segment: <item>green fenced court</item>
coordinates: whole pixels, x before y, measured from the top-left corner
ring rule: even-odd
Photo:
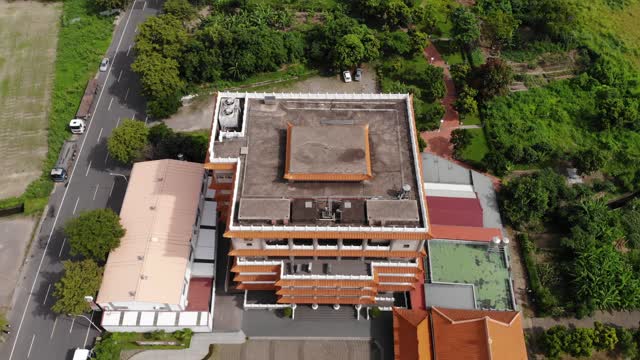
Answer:
[[[486,309],[509,310],[513,309],[513,304],[511,298],[511,291],[510,280],[504,252],[496,248],[491,251],[488,244],[477,244],[455,241],[445,241],[433,240],[428,242],[428,252],[431,282],[439,283],[473,284],[475,288],[476,307]]]

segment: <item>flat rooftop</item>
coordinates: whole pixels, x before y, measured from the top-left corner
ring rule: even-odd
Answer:
[[[418,154],[415,142],[409,96],[384,94],[350,95],[268,94],[219,93],[208,159],[209,163],[239,161],[234,189],[235,197],[232,225],[264,225],[391,226],[426,228],[427,223],[418,164]],[[226,99],[231,97],[240,98],[240,112],[235,130],[217,126],[217,119]],[[367,206],[378,205],[370,200],[389,200],[392,208],[391,200],[400,201],[393,216],[382,214],[383,219],[372,218]],[[289,200],[288,206],[281,201],[270,200]],[[372,213],[383,213],[379,207]],[[270,95],[276,98],[265,99]]]

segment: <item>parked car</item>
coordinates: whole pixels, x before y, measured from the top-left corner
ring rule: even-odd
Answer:
[[[352,80],[351,76],[350,71],[346,70],[347,71],[343,71],[343,75],[344,81],[345,83],[349,83],[353,81]]]
[[[357,68],[355,72],[354,79],[356,81],[360,81],[362,77],[363,71],[361,68]]]
[[[106,71],[107,71],[110,61],[109,58],[103,58],[100,64],[100,66],[99,70],[103,72]]]

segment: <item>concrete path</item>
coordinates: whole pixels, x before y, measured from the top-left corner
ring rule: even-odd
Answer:
[[[442,101],[445,111],[443,120],[438,130],[422,132],[421,135],[428,144],[427,151],[436,155],[449,159],[453,159],[453,146],[450,144],[451,132],[460,126],[460,122],[459,115],[453,105],[457,99],[457,94],[452,77],[449,71],[449,66],[444,60],[432,42],[424,51],[424,55],[432,65],[443,69],[444,73],[444,79],[446,90],[446,94]]]
[[[277,360],[284,359],[319,360],[381,360],[379,352],[373,343],[369,341],[329,340],[249,340],[245,342],[243,337],[243,343],[231,344],[216,344],[213,359],[218,360]],[[199,341],[205,337],[198,335],[192,341],[192,348],[184,350],[161,350],[145,351],[137,354],[129,359],[134,360],[188,360],[201,360],[208,354],[211,343],[203,343],[206,347],[200,346]],[[202,349],[193,352],[194,345]]]
[[[608,324],[626,328],[637,328],[640,324],[640,311],[634,311],[630,312],[626,311],[618,311],[610,312],[598,311],[591,317],[582,319],[566,318],[561,318],[557,319],[551,318],[528,318],[524,320],[523,327],[526,329],[547,329],[556,325],[562,325],[570,327],[593,327],[594,322],[598,321],[604,324]]]
[[[195,334],[192,338],[190,348],[182,350],[150,350],[141,352],[131,357],[130,360],[201,360],[209,353],[209,349],[212,344],[243,344],[246,340],[246,335],[241,331],[236,332],[225,332],[211,333]]]

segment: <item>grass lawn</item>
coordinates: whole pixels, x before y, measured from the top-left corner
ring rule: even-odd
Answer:
[[[22,2],[7,2],[0,0],[0,109],[0,151],[3,155],[0,159],[0,167],[5,170],[0,174],[0,198],[19,196],[25,191],[27,185],[42,174],[42,162],[45,158],[47,147],[46,135],[47,127],[47,114],[50,104],[55,60],[59,18],[62,8],[62,3]]]
[[[34,2],[14,3],[10,4],[24,6],[26,10],[33,17],[37,16],[37,9],[44,7],[55,7],[59,9],[52,14],[52,24],[49,30],[43,29],[39,21],[25,19],[16,22],[15,28],[27,29],[37,35],[32,42],[19,41],[15,47],[27,53],[35,46],[44,46],[39,37],[49,36],[46,45],[49,56],[55,52],[55,67],[51,97],[51,106],[46,102],[46,98],[42,96],[41,102],[32,100],[44,91],[38,87],[46,85],[27,75],[18,80],[28,88],[26,101],[32,109],[38,108],[43,114],[44,124],[39,124],[40,128],[31,125],[27,130],[10,133],[12,137],[25,139],[29,132],[37,132],[38,142],[47,139],[46,148],[35,147],[30,151],[46,161],[33,160],[32,164],[39,170],[22,195],[0,201],[0,208],[10,207],[18,203],[25,202],[25,212],[36,212],[43,208],[52,189],[53,185],[49,178],[49,170],[54,165],[63,142],[70,136],[67,125],[74,116],[81,100],[87,82],[97,71],[99,64],[111,41],[113,26],[113,17],[98,16],[92,7],[93,2],[86,0],[67,0],[60,4],[45,4]],[[39,59],[45,51],[41,49],[22,61],[16,58],[15,63],[1,61],[4,55],[0,55],[0,69],[10,65],[13,72],[18,63],[27,67],[35,59]],[[29,111],[25,110],[12,115],[12,121],[24,118]],[[0,28],[0,40],[9,30],[7,39],[12,39],[12,30]],[[13,150],[4,151],[3,159],[13,157]],[[39,66],[32,66],[35,70],[44,71],[45,65],[41,61]],[[0,7],[0,20],[6,12]],[[12,88],[3,82],[1,88],[6,89]],[[56,42],[55,31],[60,26]],[[0,54],[6,46],[0,45]],[[62,16],[58,13],[61,4]],[[0,94],[0,101],[6,97]],[[51,81],[51,73],[46,74]],[[24,185],[30,181],[23,180]]]
[[[483,129],[471,129],[467,130],[472,134],[473,137],[470,145],[464,149],[462,153],[462,157],[463,161],[476,162],[480,162],[483,158],[489,151],[487,143]],[[464,124],[467,124],[466,120]]]
[[[478,113],[475,114],[469,114],[461,115],[461,117],[462,125],[481,125],[481,121]]]
[[[428,244],[428,254],[431,266],[431,278],[433,282],[442,282],[474,284],[477,307],[503,310],[512,309],[512,304],[510,300],[510,293],[509,276],[502,253],[487,251],[487,245],[476,245],[446,241],[430,240]]]

